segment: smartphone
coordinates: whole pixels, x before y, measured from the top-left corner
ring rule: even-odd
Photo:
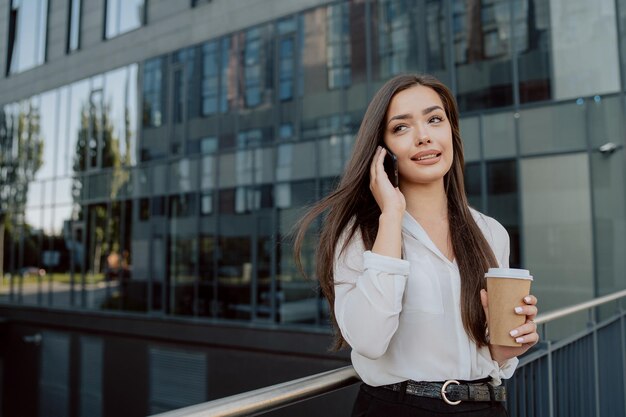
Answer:
[[[388,176],[389,180],[394,187],[398,187],[399,180],[398,175],[398,163],[397,158],[389,149],[385,148],[386,150],[386,154],[384,160],[384,169]]]

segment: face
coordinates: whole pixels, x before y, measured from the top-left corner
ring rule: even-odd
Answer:
[[[392,99],[387,112],[385,123],[384,144],[397,156],[401,188],[410,184],[428,184],[440,181],[443,182],[444,175],[449,171],[453,160],[453,147],[451,126],[440,97],[434,90],[428,87],[418,85],[397,93]]]

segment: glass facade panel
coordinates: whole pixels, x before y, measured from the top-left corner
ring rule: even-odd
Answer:
[[[345,167],[370,94],[388,78],[400,72],[429,72],[456,89],[462,111],[473,110],[461,120],[466,163],[465,183],[470,205],[501,221],[511,236],[511,265],[531,268],[545,310],[620,288],[624,246],[624,101],[618,95],[603,95],[615,68],[594,68],[594,77],[608,76],[584,86],[587,74],[572,76],[592,64],[575,62],[566,37],[578,30],[569,21],[603,26],[581,29],[600,39],[609,40],[611,29],[601,11],[586,14],[590,6],[579,1],[517,0],[462,1],[348,0],[306,10],[178,50],[5,105],[0,113],[0,238],[1,266],[17,277],[5,299],[31,304],[325,326],[328,310],[313,281],[304,280],[293,263],[293,249],[286,237],[306,206],[330,192]],[[141,24],[145,2],[107,1],[107,30],[115,35]],[[306,274],[313,276],[317,222],[304,240],[303,259]],[[610,67],[612,50],[594,51],[596,39],[582,42],[581,56],[607,55]],[[559,94],[577,98],[515,109],[478,110],[519,104],[560,99]],[[71,1],[68,31],[80,25],[80,1]],[[12,9],[29,3],[12,1]],[[612,16],[613,6],[607,4],[606,16]],[[513,67],[520,84],[513,86]],[[564,298],[561,293],[566,281],[568,290]]]
[[[45,63],[47,36],[48,10],[48,0],[10,0],[10,6],[8,24],[7,64],[6,71],[6,75],[16,74]]]
[[[484,158],[498,158],[516,156],[515,131],[515,119],[514,114],[507,112],[505,113],[487,114],[482,117],[483,145]]]
[[[592,153],[591,158],[591,174],[594,214],[594,234],[597,281],[597,296],[608,294],[626,288],[623,271],[626,267],[626,225],[625,217],[626,209],[625,193],[626,187],[624,179],[626,174],[624,166],[624,150],[620,149],[614,153],[608,154]]]
[[[277,284],[278,315],[277,320],[281,323],[318,323],[322,317],[320,310],[321,301],[314,282],[304,278],[298,270],[293,259],[293,246],[288,239],[284,239],[303,213],[302,207],[312,203],[316,200],[315,181],[303,181],[299,182],[283,183],[276,186],[282,191],[276,193],[281,195],[278,214],[277,273],[276,278]],[[302,259],[304,270],[308,277],[313,276],[314,258],[316,246],[314,227],[306,236],[303,244]]]
[[[105,38],[109,39],[132,30],[138,28],[144,23],[145,5],[146,0],[106,0],[106,23]]]
[[[548,311],[577,303],[592,298],[594,294],[594,270],[591,201],[588,157],[586,153],[522,159],[520,169],[522,192],[521,206],[524,241],[524,267],[532,271],[534,277],[533,290],[542,301],[542,310]]]
[[[589,120],[590,143],[593,148],[597,148],[608,143],[613,143],[617,145],[623,145],[626,133],[624,124],[625,120],[624,116],[625,112],[624,101],[618,96],[605,97],[599,96],[595,96],[592,100],[588,100],[587,107],[589,114]]]
[[[481,164],[475,162],[466,164],[465,169],[465,189],[470,206],[479,211],[483,212],[482,180],[481,169]]]
[[[617,0],[615,4],[619,13],[618,18],[618,24],[619,30],[618,39],[622,40],[619,44],[620,46],[620,52],[622,73],[621,76],[622,86],[622,90],[626,84],[626,42],[622,41],[626,38],[626,0]]]
[[[464,158],[466,162],[476,161],[481,159],[480,134],[480,117],[472,117],[470,118],[464,118],[460,119],[460,128],[463,145]]]
[[[513,105],[513,83],[510,46],[511,32],[511,4],[509,0],[493,0],[482,2],[470,0],[452,0],[453,38],[457,83],[457,98],[461,111],[497,107]]]
[[[151,59],[146,61],[143,66],[143,127],[159,127],[164,121],[164,112],[165,108],[164,103],[166,87],[166,79],[164,76],[165,57]]]
[[[373,67],[376,68],[377,77],[382,81],[401,73],[418,70],[418,54],[413,52],[418,50],[417,31],[419,26],[413,23],[417,21],[419,15],[417,2],[402,0],[377,0],[373,9],[373,18],[378,24],[372,25],[376,33],[373,42],[376,57],[373,61]]]
[[[615,1],[604,1],[598,4],[582,0],[551,0],[550,5],[552,62],[553,82],[553,99],[558,100],[614,92],[620,89],[619,65],[615,7]]]
[[[505,160],[501,161],[488,162],[486,165],[487,171],[487,206],[486,213],[490,216],[498,220],[506,229],[509,235],[510,241],[510,256],[509,258],[510,266],[514,268],[520,267],[520,239],[519,196],[517,174],[517,164],[515,160]]]
[[[32,130],[38,130],[38,134],[41,148],[37,150],[39,161],[39,166],[35,173],[35,180],[49,179],[56,176],[57,170],[55,163],[57,159],[56,154],[60,148],[59,143],[59,95],[57,90],[43,94],[36,99],[32,101],[35,106],[37,115],[37,128]]]
[[[549,106],[519,111],[519,117],[520,153],[526,154],[582,150],[586,148],[585,114],[586,106],[582,103],[566,103],[555,106]]]
[[[202,47],[202,75],[201,98],[201,111],[202,115],[208,115],[217,113],[219,100],[219,89],[220,55],[219,50],[220,44],[218,40],[206,43]]]
[[[301,15],[301,23],[303,32],[301,53],[302,71],[302,80],[301,135],[302,139],[315,138],[341,130],[341,114],[343,110],[343,96],[341,90],[329,87],[336,81],[341,80],[340,76],[331,82],[329,77],[330,73],[339,75],[344,68],[339,51],[335,52],[332,48],[340,48],[344,43],[338,41],[334,43],[330,41],[329,26],[334,25],[335,37],[347,37],[347,34],[342,35],[342,25],[345,21],[341,18],[346,12],[347,8],[319,8]],[[332,63],[327,62],[329,58],[334,59]],[[334,12],[334,16],[327,14]]]
[[[550,0],[513,0],[514,17],[513,24],[513,46],[516,52],[518,60],[517,62],[519,78],[519,98],[521,103],[550,99],[552,95],[553,83],[552,76],[550,44],[552,35],[551,30]]]

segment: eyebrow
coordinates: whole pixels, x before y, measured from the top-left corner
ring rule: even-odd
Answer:
[[[411,119],[413,115],[409,114],[399,114],[401,115],[397,115],[390,118],[387,124],[388,125],[394,120],[402,120]],[[426,115],[438,109],[444,111],[444,109],[438,105],[434,105],[422,110],[422,115]]]

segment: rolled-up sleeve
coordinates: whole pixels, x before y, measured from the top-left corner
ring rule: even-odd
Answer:
[[[492,385],[496,386],[501,384],[503,379],[510,379],[514,373],[520,360],[516,356],[507,360],[500,366],[497,361],[493,361],[494,367],[493,371],[489,374],[492,378]]]
[[[376,359],[384,354],[398,326],[398,319],[402,306],[402,300],[409,272],[409,261],[380,255],[365,250],[360,236],[356,234],[343,252],[337,256],[334,266],[335,298],[335,314],[342,335],[351,347],[359,354],[370,359]],[[338,245],[337,254],[342,248]]]

